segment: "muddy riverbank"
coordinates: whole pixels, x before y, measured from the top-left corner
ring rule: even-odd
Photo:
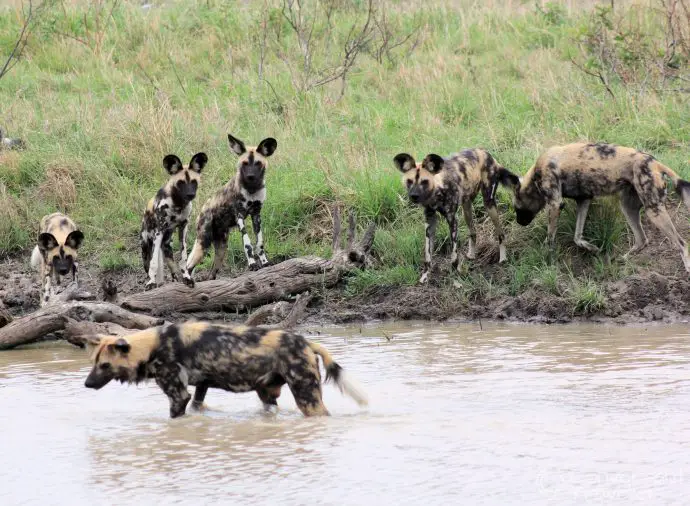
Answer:
[[[449,267],[446,261],[441,260],[434,277],[427,286],[372,286],[352,295],[346,288],[346,280],[335,288],[318,291],[307,310],[304,324],[353,323],[387,320],[469,321],[484,320],[499,320],[530,323],[606,322],[619,324],[664,323],[686,322],[690,317],[690,282],[675,255],[670,255],[664,244],[650,246],[637,260],[655,268],[638,268],[636,272],[621,279],[602,283],[599,288],[604,300],[601,307],[592,307],[578,310],[570,294],[556,294],[538,287],[529,287],[521,293],[513,296],[504,294],[494,295],[478,290],[475,294],[460,296],[460,288],[447,274]],[[9,313],[15,317],[26,315],[37,309],[39,304],[39,286],[37,276],[28,266],[28,254],[6,259],[0,263],[0,299]],[[82,262],[80,277],[82,285],[102,300],[101,283],[106,276],[115,283],[121,297],[144,290],[145,273],[132,269],[106,271],[89,267],[87,262]],[[170,320],[178,320],[192,317],[244,321],[248,311],[194,314],[170,313],[163,315]],[[477,268],[485,270],[485,275],[500,278],[501,266],[490,264]]]

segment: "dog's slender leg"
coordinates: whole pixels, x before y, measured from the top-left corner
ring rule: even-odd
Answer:
[[[180,260],[179,265],[180,269],[186,269],[187,256],[188,256],[187,248],[188,226],[188,220],[184,220],[178,227],[178,236],[180,244]]]
[[[476,259],[476,252],[475,248],[476,242],[476,230],[473,218],[472,201],[466,199],[462,204],[464,218],[468,228],[469,235],[467,257],[469,259]]]
[[[250,239],[245,226],[244,218],[238,216],[237,220],[237,224],[241,233],[246,257],[248,264],[249,270],[255,270],[259,266],[254,258],[254,254]]]
[[[425,235],[424,258],[424,262],[421,276],[418,282],[422,284],[427,282],[431,266],[433,247],[435,233],[437,220],[436,211],[425,207]]]
[[[262,210],[259,208],[252,216],[252,224],[253,228],[256,238],[256,248],[260,263],[260,266],[263,267],[270,265],[270,263],[266,256],[264,248],[263,233],[261,226],[262,225],[260,211]]]
[[[163,233],[157,232],[154,239],[153,252],[149,266],[149,279],[144,287],[148,290],[148,289],[154,288],[161,277],[159,271],[162,270],[160,263],[162,255],[161,249],[163,238]]]
[[[171,276],[174,282],[180,278],[180,270],[178,265],[174,261],[173,251],[172,246],[172,230],[171,230],[165,234],[162,243],[162,247],[161,247],[166,264],[171,272]]]
[[[51,286],[52,276],[52,265],[46,267],[45,264],[42,268],[43,290],[41,301],[41,306],[45,305],[49,301],[53,291]]]
[[[505,240],[505,235],[503,231],[500,219],[496,205],[493,203],[485,206],[488,214],[494,226],[496,235],[499,245],[499,263],[505,262],[507,258],[506,249],[504,242]]]
[[[228,239],[228,235],[226,231],[221,237],[214,239],[214,258],[212,268],[208,279],[212,280],[216,279],[218,273],[222,267],[226,257],[227,251]]]
[[[627,188],[621,191],[621,202],[620,200],[621,209],[634,235],[634,245],[622,258],[626,259],[631,255],[643,250],[648,244],[648,240],[644,231],[641,225],[640,211],[642,204],[636,191],[632,188]]]
[[[199,240],[197,240],[194,245],[189,257],[188,257],[185,269],[182,275],[183,281],[188,285],[192,287],[194,286],[194,282],[192,277],[192,273],[194,269],[203,259],[205,255],[206,251]]]
[[[187,404],[189,403],[191,397],[187,389],[187,384],[185,380],[186,375],[186,371],[178,365],[161,367],[156,374],[156,383],[168,397],[170,402],[170,418],[176,418],[185,414]]]
[[[591,203],[591,199],[577,199],[576,223],[574,241],[576,245],[587,250],[595,253],[599,251],[599,248],[592,244],[582,239],[584,227],[589,207]]]
[[[78,285],[79,281],[78,280],[78,262],[75,260],[72,267],[73,282]]]
[[[450,232],[452,247],[451,260],[452,268],[457,270],[459,266],[458,243],[457,217],[456,214],[457,210],[453,210],[448,212],[446,216]]]
[[[199,411],[206,409],[204,402],[207,392],[209,387],[207,383],[203,382],[196,385],[195,391],[192,403],[192,408]]]
[[[555,258],[556,246],[556,238],[557,226],[560,213],[561,200],[559,197],[548,204],[548,222],[547,239],[549,247],[549,254],[552,262]]]
[[[277,387],[257,387],[256,391],[259,397],[263,404],[265,410],[270,410],[273,406],[277,406],[277,400],[280,395],[281,391],[281,387],[279,386]]]
[[[677,231],[668,213],[664,207],[657,207],[650,209],[646,209],[646,213],[651,222],[664,233],[674,246],[680,250],[681,255],[686,271],[690,274],[690,257],[688,253],[686,241],[682,237]]]

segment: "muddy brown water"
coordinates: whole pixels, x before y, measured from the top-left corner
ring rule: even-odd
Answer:
[[[287,388],[283,390],[278,414],[264,414],[255,394],[234,394],[211,390],[206,400],[213,411],[169,420],[166,398],[153,383],[136,387],[111,383],[98,393],[82,387],[89,367],[85,353],[66,344],[54,343],[0,353],[0,505],[99,504],[394,505],[469,504],[688,504],[690,481],[690,329],[686,326],[654,326],[634,328],[595,326],[460,325],[406,323],[359,327],[326,327],[314,335],[365,388],[372,404],[363,410],[328,384],[324,386],[324,399],[332,417],[307,420],[300,415]]]

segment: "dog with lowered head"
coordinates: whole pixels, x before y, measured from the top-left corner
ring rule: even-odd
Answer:
[[[183,281],[190,286],[194,286],[192,275],[194,268],[202,261],[210,246],[214,245],[214,262],[208,279],[214,279],[222,266],[226,254],[229,231],[234,227],[238,227],[243,239],[244,248],[249,268],[253,270],[269,265],[264,249],[263,234],[261,227],[261,210],[266,197],[264,178],[267,160],[277,149],[277,141],[273,138],[265,138],[255,147],[248,147],[240,140],[228,135],[231,150],[238,156],[238,171],[230,181],[205,203],[197,220],[197,237],[183,274]],[[245,219],[251,215],[254,233],[256,237],[256,253],[258,261],[254,258],[255,253],[245,227]]]
[[[467,149],[446,158],[433,154],[428,154],[420,164],[416,163],[414,158],[406,153],[398,154],[394,159],[395,166],[403,173],[402,181],[411,202],[423,207],[426,222],[425,228],[424,264],[419,283],[427,282],[430,268],[437,217],[438,213],[446,219],[450,230],[452,246],[451,262],[454,269],[458,268],[459,264],[457,249],[457,208],[462,207],[465,220],[469,230],[469,242],[467,256],[470,260],[475,258],[476,231],[473,218],[472,202],[481,190],[485,208],[494,226],[499,245],[499,264],[506,260],[505,238],[495,200],[499,182],[506,185],[519,179],[507,169],[498,164],[488,151],[481,149]]]
[[[574,241],[577,246],[595,252],[599,251],[596,246],[583,239],[584,226],[590,203],[595,197],[619,194],[621,209],[634,235],[634,244],[624,257],[640,251],[648,245],[648,240],[641,225],[640,211],[644,206],[646,215],[653,224],[662,231],[680,253],[686,270],[690,273],[690,259],[685,241],[677,231],[665,207],[665,201],[667,192],[665,178],[670,180],[686,206],[690,211],[690,182],[683,180],[673,171],[648,154],[632,148],[603,143],[574,143],[549,148],[539,156],[535,164],[513,188],[513,201],[516,213],[516,221],[523,226],[529,225],[537,214],[545,207],[548,213],[548,240],[551,252],[555,251],[555,240],[558,220],[564,197],[575,200],[577,207]]]
[[[342,392],[348,395],[361,405],[367,404],[366,396],[346,378],[345,373],[323,346],[309,341],[300,335],[280,330],[271,330],[254,327],[237,327],[201,322],[189,322],[152,328],[122,337],[108,336],[90,338],[87,344],[94,348],[92,352],[93,367],[85,382],[87,388],[100,389],[114,379],[124,383],[136,383],[153,378],[170,400],[170,416],[174,418],[184,415],[191,397],[187,389],[188,385],[196,386],[193,407],[202,408],[208,388],[216,388],[233,392],[256,392],[266,408],[276,405],[283,385],[287,383],[301,412],[306,416],[329,415],[322,401],[321,380],[317,357],[321,356],[326,372],[326,380],[332,379]]]
[[[56,284],[60,284],[61,277],[71,273],[73,281],[78,283],[78,269],[77,254],[84,238],[83,234],[69,217],[61,213],[57,212],[43,217],[40,223],[40,233],[35,247],[31,256],[31,264],[34,269],[40,270],[43,290],[41,297],[41,305],[45,305],[54,293],[53,287],[51,282],[54,278]]]

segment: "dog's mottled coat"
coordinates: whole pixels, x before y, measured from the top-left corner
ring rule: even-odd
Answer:
[[[201,172],[209,160],[205,153],[197,153],[192,158],[188,166],[184,166],[176,155],[167,155],[163,160],[163,165],[170,176],[167,182],[148,203],[142,221],[140,233],[140,243],[144,268],[149,277],[146,284],[147,289],[164,283],[164,261],[174,279],[179,279],[180,269],[174,261],[172,247],[172,238],[174,231],[178,229],[181,256],[180,263],[184,269],[187,259],[187,240],[188,224],[192,209],[192,202],[195,197],[201,177]]]
[[[267,160],[277,149],[277,141],[270,137],[263,140],[255,147],[248,147],[240,140],[228,134],[230,149],[239,156],[237,173],[216,194],[206,201],[197,220],[197,237],[183,274],[183,280],[190,286],[194,285],[192,274],[194,269],[203,259],[212,244],[214,248],[214,262],[208,279],[214,279],[222,266],[226,255],[229,232],[234,227],[238,227],[241,234],[248,265],[251,270],[270,265],[264,250],[263,235],[261,227],[261,210],[266,197],[264,178]],[[252,219],[252,225],[256,239],[256,251],[252,246],[246,230],[245,221],[249,215]],[[258,257],[258,262],[254,257],[255,253]]]
[[[690,258],[685,240],[679,234],[665,208],[667,190],[664,176],[671,180],[686,206],[690,209],[690,183],[681,179],[674,171],[657,161],[653,156],[633,148],[604,143],[574,143],[549,148],[539,156],[535,164],[514,188],[514,202],[517,223],[527,226],[545,206],[548,213],[548,240],[551,251],[555,251],[555,239],[558,220],[564,197],[577,202],[577,214],[574,241],[580,247],[596,252],[598,248],[583,239],[583,231],[588,209],[593,198],[620,193],[621,209],[634,235],[634,244],[625,256],[638,252],[647,246],[648,240],[640,222],[640,210],[644,206],[646,215],[653,224],[659,228],[680,252],[686,270],[690,273]]]
[[[475,258],[476,231],[472,211],[472,203],[479,192],[481,192],[485,208],[494,225],[499,247],[499,262],[505,261],[506,255],[503,230],[496,204],[496,192],[499,183],[506,184],[517,181],[517,177],[498,163],[488,151],[476,148],[467,149],[445,158],[435,154],[428,154],[420,164],[416,163],[414,158],[406,153],[398,154],[394,159],[395,166],[403,173],[402,181],[412,202],[423,207],[426,221],[425,230],[424,264],[420,279],[421,283],[427,282],[430,270],[437,215],[441,215],[447,220],[450,230],[452,245],[452,254],[451,259],[453,268],[458,268],[459,264],[457,248],[457,208],[462,207],[465,220],[469,231],[468,258]]]
[[[300,335],[280,330],[270,330],[253,327],[234,327],[203,322],[187,322],[148,329],[123,337],[111,336],[95,337],[91,339],[93,367],[85,382],[85,387],[99,389],[114,379],[127,383],[136,383],[153,378],[170,400],[170,417],[175,418],[183,415],[191,398],[187,389],[188,385],[196,386],[193,407],[201,408],[208,389],[215,388],[233,392],[256,392],[266,408],[276,405],[283,385],[287,384],[304,416],[329,415],[322,401],[321,380],[317,356],[322,358],[328,381],[331,377],[338,387],[361,405],[366,404],[366,397],[345,378],[344,372],[323,346],[309,341]]]
[[[69,217],[62,213],[56,212],[42,218],[40,224],[40,231],[37,242],[31,256],[31,265],[40,272],[42,283],[41,305],[45,305],[53,294],[52,278],[59,286],[61,277],[71,273],[73,280],[78,283],[78,269],[77,254],[84,238],[83,234]]]

